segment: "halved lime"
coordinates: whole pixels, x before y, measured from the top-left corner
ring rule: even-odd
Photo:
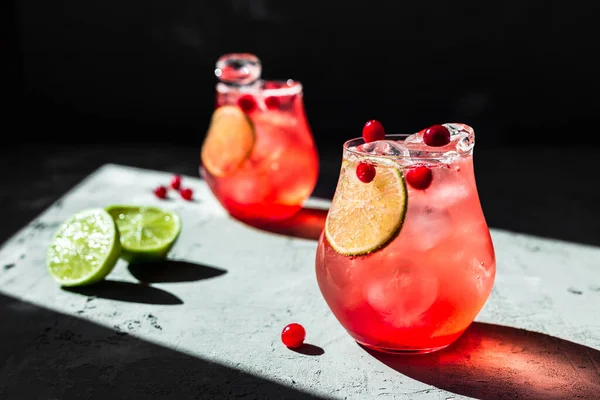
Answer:
[[[176,212],[150,206],[124,205],[112,205],[106,209],[116,222],[120,235],[120,241],[122,249],[121,258],[131,263],[159,261],[165,259],[180,234],[181,228],[181,221],[179,216]]]
[[[201,159],[204,166],[211,174],[217,177],[222,177],[232,175],[250,155],[255,142],[255,135],[253,123],[241,109],[236,106],[227,105],[217,108],[213,113],[208,131],[201,150]]]
[[[121,249],[118,230],[112,217],[104,209],[88,209],[75,214],[59,227],[47,251],[46,264],[49,272],[57,283],[63,286],[80,286],[89,285],[104,279],[113,269],[119,257]]]
[[[356,177],[356,169],[357,163],[343,160],[338,186],[326,219],[325,234],[328,241],[334,250],[343,255],[360,255],[369,253],[384,246],[399,233],[403,223],[407,207],[407,195],[405,183],[401,173],[398,169],[392,166],[376,166],[376,177],[369,183],[363,183]]]

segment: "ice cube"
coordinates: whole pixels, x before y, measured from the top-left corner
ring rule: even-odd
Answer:
[[[386,141],[385,145],[383,149],[386,155],[402,157],[410,157],[410,152],[404,144],[394,141]]]
[[[440,155],[438,158],[439,161],[446,164],[451,164],[458,159],[459,155],[456,151],[452,150],[449,150]]]
[[[421,134],[420,133],[416,133],[406,137],[404,140],[404,142],[408,144],[415,143],[423,143],[423,139]]]
[[[236,179],[227,183],[227,186],[223,186],[223,188],[231,193],[231,199],[237,203],[245,205],[259,204],[265,201],[265,200],[270,194],[270,185],[265,174],[256,174],[250,179]]]
[[[406,233],[413,237],[411,241],[414,245],[415,250],[423,252],[431,249],[441,243],[453,233],[452,226],[452,220],[449,211],[446,209],[427,206],[413,206],[413,208],[409,208],[409,213],[406,218],[406,224],[404,228],[409,232]]]
[[[445,126],[449,131],[451,136],[451,140],[455,137],[457,136],[466,134],[467,135],[473,135],[473,129],[463,124],[457,123],[446,123],[442,125]]]
[[[436,300],[438,291],[438,282],[437,277],[425,268],[412,264],[409,260],[393,259],[386,266],[385,273],[376,274],[365,286],[364,296],[371,307],[387,322],[397,327],[406,327],[418,325],[422,318],[422,314],[427,311]],[[394,268],[390,268],[389,264],[398,266]]]
[[[472,188],[464,181],[447,179],[443,181],[441,179],[436,186],[431,188],[430,194],[432,200],[437,204],[442,204],[446,207],[449,207],[459,202],[465,200],[472,192]]]
[[[458,123],[447,123],[443,125],[449,130],[451,137],[451,141],[456,143],[456,148],[459,152],[463,153],[467,153],[473,148],[474,144],[474,133],[472,128],[466,125]]]
[[[395,141],[389,140],[380,140],[377,141],[366,143],[362,145],[358,146],[358,150],[364,153],[367,153],[373,155],[386,156],[409,157],[410,153],[406,146],[401,143]]]
[[[356,146],[354,150],[357,150],[355,151],[365,153],[369,154],[373,154],[374,150],[376,146],[376,142],[369,142],[358,146]]]
[[[427,156],[430,149],[423,141],[422,133],[420,132],[410,135],[404,139],[404,143],[406,147],[409,151],[410,157],[422,157]]]
[[[252,54],[246,53],[233,53],[223,55],[217,60],[216,67],[214,71],[215,75],[223,82],[241,85],[248,85],[258,80],[261,76],[262,68],[260,60]]]

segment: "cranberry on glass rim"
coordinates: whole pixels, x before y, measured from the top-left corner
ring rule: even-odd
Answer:
[[[270,96],[266,98],[265,99],[265,104],[267,108],[267,109],[274,110],[275,110],[279,108],[281,103],[280,102],[279,98],[275,96]]]
[[[257,103],[253,96],[249,95],[242,95],[238,100],[238,105],[244,112],[249,113],[253,112],[257,107]]]
[[[379,140],[385,140],[385,131],[383,125],[379,121],[375,120],[370,120],[364,125],[362,133],[365,143],[367,143]]]
[[[425,130],[423,134],[423,142],[429,146],[438,147],[445,146],[450,143],[450,132],[445,126],[441,125],[433,125]]]

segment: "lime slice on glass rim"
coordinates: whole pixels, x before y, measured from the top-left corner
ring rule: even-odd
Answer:
[[[337,189],[326,219],[325,230],[325,235],[332,248],[337,252],[343,255],[351,256],[367,254],[385,246],[399,233],[402,227],[407,208],[407,192],[405,182],[399,169],[392,166],[384,166],[376,165],[376,176],[370,183],[363,183],[356,177],[356,169],[357,163],[344,159],[342,166]]]
[[[224,177],[233,174],[250,155],[255,142],[255,137],[254,126],[252,122],[244,112],[238,106],[226,105],[218,108],[213,112],[208,130],[201,151],[201,159],[202,163],[209,173],[216,177]]]
[[[181,229],[181,219],[176,212],[150,206],[124,205],[113,205],[106,208],[107,212],[112,216],[119,230],[121,249],[121,258],[131,263],[146,262],[152,262],[164,260],[179,236]]]
[[[87,209],[74,215],[64,222],[57,230],[47,251],[46,260],[46,268],[55,281],[62,286],[81,286],[90,285],[104,279],[113,269],[119,257],[121,250],[118,230],[112,217],[104,209]]]

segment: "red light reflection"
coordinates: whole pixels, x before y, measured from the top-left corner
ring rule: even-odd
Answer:
[[[484,399],[600,399],[600,351],[576,343],[539,333],[504,326],[475,322],[458,340],[446,349],[435,353],[412,356],[401,356],[382,354],[367,350],[372,355],[388,366],[409,377],[448,391],[467,396]]]

